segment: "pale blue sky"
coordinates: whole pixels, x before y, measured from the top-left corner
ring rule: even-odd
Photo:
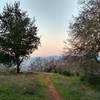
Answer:
[[[64,45],[63,41],[67,38],[67,34],[68,26],[72,19],[73,14],[75,17],[78,13],[79,8],[78,1],[79,0],[0,0],[0,12],[2,12],[2,10],[3,6],[7,3],[13,3],[15,1],[20,1],[20,5],[22,9],[23,10],[28,12],[28,14],[31,18],[35,17],[36,21],[36,25],[37,25],[39,30],[38,32],[41,37],[41,48],[40,46],[37,52],[33,53],[35,56],[42,56],[57,55],[62,54],[63,49]]]

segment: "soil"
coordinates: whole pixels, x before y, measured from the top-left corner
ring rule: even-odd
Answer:
[[[60,96],[58,92],[55,88],[53,84],[51,79],[50,78],[49,74],[47,72],[46,74],[45,72],[44,77],[47,82],[48,86],[48,90],[50,95],[52,99],[53,100],[61,100]]]

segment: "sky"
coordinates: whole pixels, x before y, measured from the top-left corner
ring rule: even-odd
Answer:
[[[38,36],[42,37],[41,38],[41,47],[40,45],[37,51],[33,52],[32,56],[48,56],[59,55],[63,54],[64,42],[66,40],[68,32],[68,27],[70,22],[72,21],[73,17],[73,16],[77,16],[79,11],[79,7],[78,2],[80,0],[16,0],[16,1],[20,1],[20,6],[23,11],[27,11],[27,15],[28,14],[30,18],[34,18],[35,16],[36,21],[35,23],[38,28]],[[0,0],[0,11],[1,13],[3,8],[6,3],[10,3],[10,4],[14,2],[15,0]]]

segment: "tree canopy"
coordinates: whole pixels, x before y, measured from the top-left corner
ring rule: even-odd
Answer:
[[[20,8],[20,2],[15,2],[15,3],[11,5],[12,4],[6,4],[6,5],[3,10],[3,11],[0,15],[0,58],[4,58],[2,59],[0,59],[1,62],[3,63],[7,62],[10,63],[12,62],[17,65],[17,70],[18,74],[20,71],[20,67],[19,67],[21,62],[23,61],[23,58],[27,56],[31,53],[32,53],[36,48],[37,50],[40,43],[40,39],[38,35],[37,37],[37,28],[35,24],[35,20],[36,19],[32,20],[28,17],[27,12],[22,11]]]
[[[74,20],[70,25],[70,34],[69,32],[70,39],[69,39],[71,47],[70,50],[71,50],[75,53],[74,54],[82,55],[85,56],[89,58],[94,58],[96,59],[98,55],[98,54],[100,51],[100,0],[84,0],[84,2],[82,2],[82,8],[78,16],[74,18]]]

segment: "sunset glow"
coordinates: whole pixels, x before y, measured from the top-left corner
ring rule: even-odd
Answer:
[[[37,51],[33,52],[32,56],[42,56],[57,55],[61,55],[64,47],[64,41],[67,37],[67,33],[69,24],[71,22],[72,16],[73,15],[77,15],[78,11],[78,7],[77,4],[78,0],[47,0],[43,0],[43,3],[42,0],[29,0],[31,1],[25,0],[0,0],[1,7],[0,8],[0,12],[2,11],[3,7],[6,3],[13,3],[15,1],[20,1],[20,5],[22,10],[27,11],[29,16],[32,18],[34,18],[35,16],[36,22],[37,23],[35,23],[38,28],[38,34],[41,38],[41,45]]]

